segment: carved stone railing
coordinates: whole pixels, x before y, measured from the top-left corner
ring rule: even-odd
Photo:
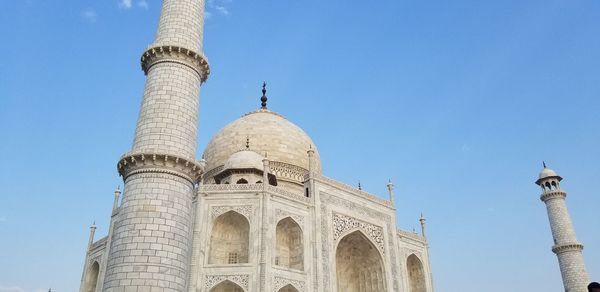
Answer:
[[[199,187],[198,191],[199,193],[206,192],[243,192],[248,191],[259,192],[265,190],[265,186],[262,184],[204,184]],[[310,203],[311,199],[306,197],[301,194],[291,192],[280,187],[271,186],[270,184],[266,186],[266,191],[285,197],[289,198],[306,203]]]
[[[584,248],[582,244],[577,243],[573,243],[571,244],[560,245],[554,246],[552,247],[552,251],[556,254],[572,251],[580,251]]]
[[[188,67],[195,71],[199,76],[202,82],[206,81],[210,72],[208,61],[204,55],[186,48],[174,46],[157,46],[155,47],[151,47],[144,52],[141,59],[142,70],[147,74],[149,69],[154,65],[159,63],[168,62],[180,64]]]
[[[398,236],[403,237],[409,238],[415,240],[422,242],[426,242],[426,239],[422,236],[418,234],[411,232],[406,231],[398,229],[397,232]]]
[[[269,166],[271,173],[275,175],[278,179],[281,178],[285,178],[300,182],[303,182],[304,176],[308,171],[308,170],[298,166],[286,163],[275,161],[270,161]]]
[[[337,181],[322,175],[315,176],[315,180],[320,182],[346,191],[375,203],[388,207],[393,208],[393,204],[388,200],[383,199],[377,196],[361,190],[357,189],[354,187]]]
[[[135,154],[125,154],[119,161],[117,167],[119,174],[123,177],[124,181],[129,176],[134,174],[152,172],[172,174],[178,176],[187,180],[194,184],[198,181],[204,169],[203,161],[196,161],[172,155],[145,153],[139,153]]]
[[[549,201],[547,200],[562,198],[563,200],[566,196],[566,193],[562,191],[558,190],[560,191],[555,191],[547,192],[543,193],[540,197],[540,200],[544,202]]]

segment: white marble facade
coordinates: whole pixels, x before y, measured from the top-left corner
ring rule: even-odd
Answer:
[[[218,150],[222,157],[230,157],[212,163],[213,169],[206,172],[201,183],[196,188],[192,208],[194,212],[192,246],[189,262],[187,292],[260,291],[338,291],[342,292],[393,291],[424,292],[433,290],[427,243],[422,235],[398,229],[396,221],[396,209],[392,202],[323,176],[316,148],[308,136],[301,130],[289,132],[283,130],[297,127],[276,113],[263,109],[248,114],[235,121],[216,134],[224,145],[220,146],[212,140],[204,154],[207,165],[211,165],[212,154]],[[95,278],[101,276],[111,235],[91,244],[82,281],[82,292],[101,291],[103,281]],[[274,118],[278,119],[278,123],[260,123]],[[270,168],[271,164],[279,167],[277,173]],[[304,171],[301,177],[294,176],[296,171]],[[119,216],[120,207],[116,207],[114,216]],[[288,157],[276,162],[273,157]],[[247,129],[242,125],[253,125]],[[290,135],[300,135],[286,139]]]
[[[91,230],[79,292],[234,292],[266,291],[281,292],[377,292],[382,291],[433,292],[427,240],[423,235],[398,229],[391,183],[389,201],[326,177],[322,174],[320,157],[316,145],[301,128],[267,108],[264,87],[261,108],[245,115],[221,129],[207,145],[201,160],[196,160],[200,85],[208,78],[210,70],[202,51],[204,0],[164,0],[155,42],[144,52],[141,62],[147,78],[132,149],[119,159],[118,170],[124,181],[123,194],[116,190],[108,236],[94,241],[95,225]]]

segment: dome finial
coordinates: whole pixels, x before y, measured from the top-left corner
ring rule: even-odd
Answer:
[[[263,82],[262,90],[261,105],[261,109],[267,109],[267,105],[266,88],[266,82]]]
[[[543,161],[543,168],[547,168],[545,161]]]
[[[246,139],[246,149],[249,149],[250,147],[250,143],[249,136],[247,136]]]

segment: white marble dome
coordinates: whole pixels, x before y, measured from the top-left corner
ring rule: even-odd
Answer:
[[[203,155],[206,162],[205,170],[209,172],[214,169],[225,165],[228,159],[235,153],[245,148],[247,138],[249,142],[249,149],[262,155],[266,155],[269,161],[282,163],[308,170],[309,166],[307,151],[312,148],[315,152],[315,168],[317,172],[321,173],[321,164],[318,151],[312,140],[302,129],[278,114],[267,110],[261,109],[247,114],[225,126],[218,132],[213,137],[207,145]]]
[[[556,172],[549,168],[543,168],[543,169],[539,175],[539,179],[542,179],[548,177],[554,177],[558,176]]]

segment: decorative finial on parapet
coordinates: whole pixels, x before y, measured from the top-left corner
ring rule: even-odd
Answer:
[[[421,225],[421,235],[425,238],[426,238],[426,234],[425,230],[426,224],[426,220],[424,216],[423,217],[423,213],[422,212],[419,220],[419,221]]]
[[[266,94],[266,82],[263,82],[262,90],[261,105],[261,109],[267,109],[267,99],[268,101]]]
[[[362,190],[362,188],[360,180],[358,182],[358,189],[361,190]]]
[[[90,227],[90,233],[89,237],[88,246],[91,246],[92,242],[93,243],[95,231],[97,227],[96,228],[95,222],[95,220],[92,225]]]
[[[545,161],[543,161],[543,168],[547,168]]]
[[[121,193],[120,186],[117,186],[116,190],[114,192],[113,212],[113,216],[114,215],[118,208],[119,201]]]
[[[389,199],[392,204],[394,204],[394,185],[391,180],[390,178],[387,185],[389,195]]]

